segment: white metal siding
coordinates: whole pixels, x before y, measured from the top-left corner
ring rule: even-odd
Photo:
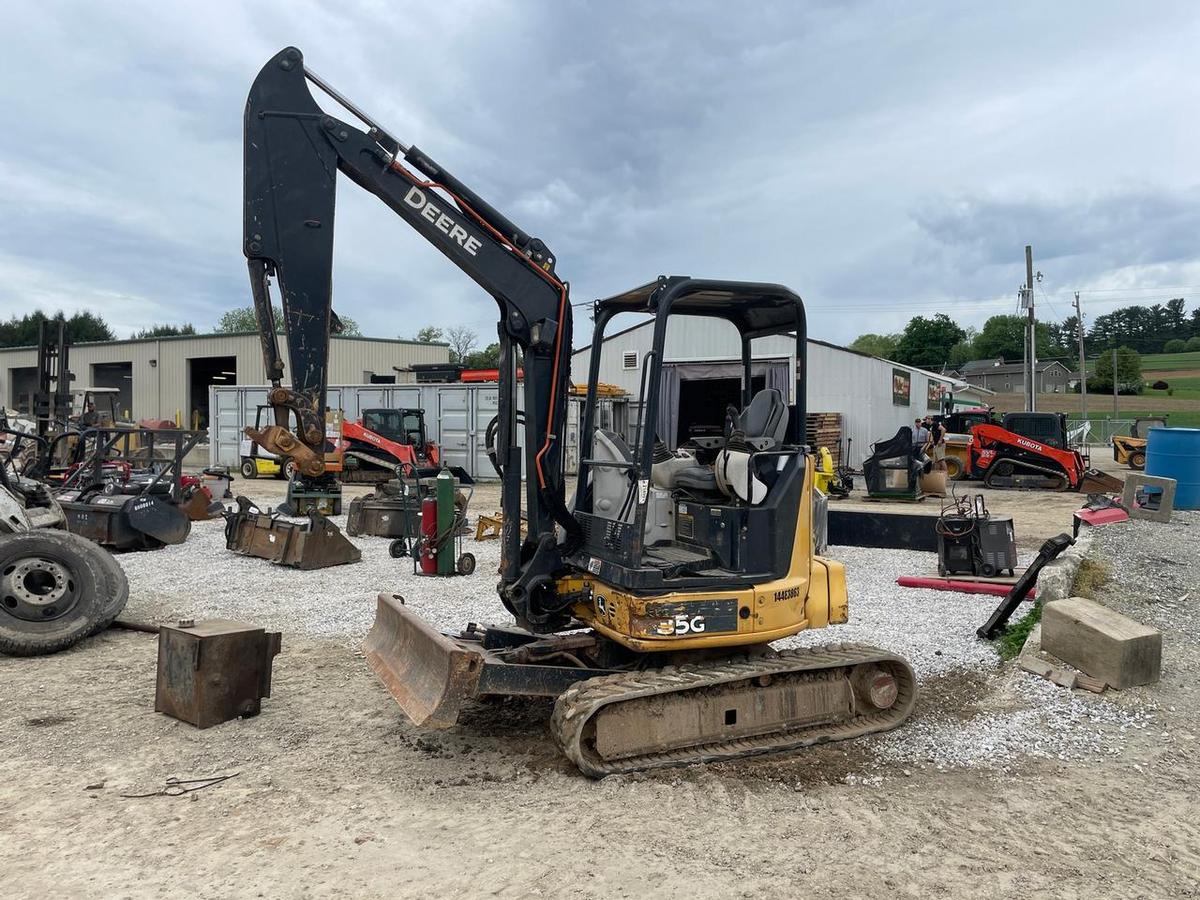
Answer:
[[[347,420],[359,419],[365,408],[419,408],[425,411],[428,439],[439,444],[449,465],[461,466],[475,478],[495,479],[495,472],[487,456],[485,436],[487,426],[498,411],[498,389],[496,384],[479,384],[437,384],[396,386],[374,385],[332,385],[327,392],[327,406],[342,409]],[[210,390],[210,407],[214,412],[210,426],[209,464],[236,466],[239,462],[238,447],[243,427],[254,424],[256,407],[265,402],[266,388],[262,386],[212,386]],[[517,442],[523,444],[523,429],[518,427]],[[578,441],[577,435],[568,435],[567,444]]]
[[[850,463],[857,466],[870,454],[869,444],[892,437],[899,428],[937,410],[927,408],[927,392],[930,379],[948,385],[952,382],[935,374],[809,340],[807,349],[808,369],[806,404],[808,412],[839,412],[843,418],[843,437],[851,439]],[[733,324],[700,317],[673,318],[663,350],[666,362],[716,362],[740,359],[740,340]],[[627,372],[622,369],[622,357],[627,352],[636,353],[640,361],[651,348],[653,330],[648,323],[605,340],[598,380],[620,386],[631,395],[631,417],[635,417],[642,371]],[[755,359],[787,358],[794,364],[795,341],[784,336],[757,339],[751,348]],[[892,403],[892,370],[898,368],[911,373],[910,405],[900,407]],[[587,382],[592,347],[575,352],[572,359],[572,380],[579,385]]]
[[[189,360],[197,358],[232,357],[236,360],[236,385],[262,385],[266,380],[260,341],[256,334],[219,334],[152,339],[72,345],[69,360],[75,387],[88,386],[93,365],[100,363],[127,363],[131,364],[132,416],[135,420],[146,418],[174,419],[178,413],[185,422],[189,416]],[[328,379],[335,384],[359,384],[367,373],[396,377],[397,383],[414,382],[413,373],[395,371],[420,363],[446,363],[449,358],[449,348],[442,345],[334,336],[331,343]],[[0,403],[11,403],[12,369],[36,366],[36,349],[20,348],[0,350]],[[280,335],[280,353],[287,366],[287,341]]]

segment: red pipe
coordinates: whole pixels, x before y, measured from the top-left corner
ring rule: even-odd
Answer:
[[[901,576],[896,579],[896,583],[901,586],[967,593],[982,594],[989,594],[999,596],[1006,596],[1012,589],[1012,585],[984,582],[962,581],[939,577],[911,576]],[[1028,599],[1036,598],[1036,587],[1029,592]]]
[[[482,369],[480,370],[464,370],[460,376],[460,381],[466,383],[493,382],[498,382],[499,378],[499,369]],[[517,379],[522,380],[524,374],[522,368],[517,368]]]

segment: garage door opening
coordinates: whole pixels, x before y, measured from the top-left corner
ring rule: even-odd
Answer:
[[[10,391],[7,401],[9,408],[21,413],[32,415],[34,407],[34,396],[38,387],[38,367],[15,367],[8,370]]]
[[[727,407],[731,406],[740,411],[742,405],[741,378],[732,377],[708,379],[681,380],[679,386],[679,417],[676,437],[676,446],[683,444],[692,436],[723,433]],[[759,375],[751,378],[752,394],[762,390],[766,383],[765,376]]]
[[[112,403],[115,408],[112,412],[116,420],[125,420],[129,418],[133,407],[132,388],[132,362],[119,362],[115,363],[99,363],[91,365],[91,384],[80,386],[77,381],[74,388],[87,387],[114,389],[118,392],[113,397]],[[96,397],[95,401],[100,412],[106,416],[110,413],[108,397]]]
[[[220,357],[197,357],[188,360],[189,395],[189,410],[187,410],[185,422],[193,428],[200,430],[207,429],[210,421],[209,396],[209,387],[213,385],[237,385],[236,356],[222,356]]]

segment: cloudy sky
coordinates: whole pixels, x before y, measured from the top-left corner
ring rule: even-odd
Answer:
[[[576,302],[607,295],[666,273],[783,282],[807,299],[812,335],[846,342],[862,331],[898,330],[911,315],[946,311],[967,325],[1014,308],[1026,242],[1033,244],[1045,318],[1064,318],[1074,289],[1082,290],[1086,312],[1107,312],[1124,302],[1200,296],[1200,125],[1200,8],[1193,3],[946,3],[466,2],[69,3],[48,1],[6,7],[0,45],[0,312],[98,310],[122,336],[155,321],[211,326],[225,309],[250,303],[241,237],[241,116],[247,89],[260,66],[282,46],[299,45],[310,66],[404,139],[415,143],[555,250]],[[470,324],[485,340],[494,333],[494,303],[373,198],[343,180],[338,216],[334,306],[375,336],[412,335],[422,324]]]

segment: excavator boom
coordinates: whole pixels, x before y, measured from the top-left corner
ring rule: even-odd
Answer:
[[[332,265],[337,172],[373,194],[495,299],[498,305],[500,350],[498,456],[501,462],[506,525],[502,538],[501,598],[519,621],[535,625],[547,617],[540,602],[554,587],[550,575],[562,567],[562,554],[554,537],[556,523],[571,537],[579,531],[564,502],[561,440],[567,402],[572,325],[568,286],[554,274],[554,256],[541,240],[527,234],[415,146],[403,144],[306,67],[300,50],[286,47],[265,65],[251,87],[244,116],[244,251],[247,258],[276,423],[251,436],[273,453],[291,456],[304,476],[321,476],[329,339],[339,326],[332,309]],[[272,279],[278,285],[287,338],[290,387],[284,384],[285,366],[277,346],[270,291]],[[366,130],[327,114],[312,97],[310,81],[367,124]],[[523,467],[526,516],[530,538],[524,547],[519,533]],[[524,413],[525,448],[516,445],[518,408]],[[515,371],[519,352],[525,375],[520,399]]]

